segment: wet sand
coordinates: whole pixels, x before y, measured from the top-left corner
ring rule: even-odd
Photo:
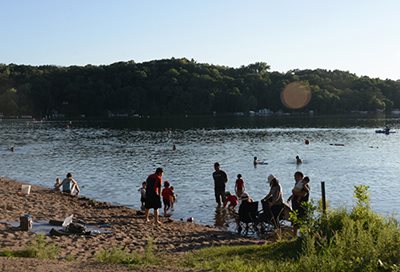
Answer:
[[[28,214],[32,215],[34,225],[36,221],[61,220],[74,213],[74,218],[82,220],[87,224],[95,226],[108,226],[100,229],[112,232],[108,234],[100,234],[93,236],[76,235],[64,236],[45,236],[46,241],[53,241],[59,247],[59,256],[57,261],[48,261],[52,267],[62,266],[63,260],[68,259],[73,259],[89,265],[95,261],[95,254],[102,249],[121,248],[131,252],[143,252],[149,238],[153,241],[155,254],[179,254],[210,246],[223,245],[234,245],[253,244],[259,242],[252,238],[240,236],[234,233],[220,230],[211,226],[206,226],[193,223],[169,220],[161,217],[162,225],[157,225],[152,222],[146,223],[143,215],[138,215],[136,210],[122,206],[118,206],[104,202],[100,202],[83,197],[71,197],[52,190],[48,188],[32,185],[30,195],[20,195],[21,182],[6,178],[0,178],[0,195],[2,200],[0,204],[1,213],[0,218],[0,249],[8,248],[13,250],[24,249],[30,240],[34,240],[35,234],[31,232],[13,230],[7,223],[18,222],[21,215]],[[10,259],[2,257],[0,261],[0,267],[5,271],[17,271],[9,267],[10,270],[4,269],[13,263]],[[17,263],[25,263],[29,261],[18,259]],[[92,271],[90,266],[81,271]],[[74,271],[80,271],[80,267],[75,267]],[[100,270],[94,265],[93,271]],[[29,271],[48,271],[39,269]],[[118,269],[113,271],[125,271]],[[29,260],[31,262],[41,262]],[[108,271],[105,266],[104,271]]]

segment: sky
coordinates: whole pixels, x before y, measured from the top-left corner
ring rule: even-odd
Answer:
[[[201,63],[238,67],[257,62],[265,62],[271,66],[271,71],[285,72],[292,69],[337,69],[351,72],[361,76],[400,80],[400,0],[334,0],[275,0],[81,0],[0,0],[0,63],[39,65],[98,65],[133,60],[138,63],[158,59],[186,57]]]

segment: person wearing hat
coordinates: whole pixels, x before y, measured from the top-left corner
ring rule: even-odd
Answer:
[[[271,217],[273,215],[275,219],[279,214],[280,212],[283,207],[283,195],[282,188],[279,182],[279,181],[274,175],[270,174],[267,179],[270,187],[270,191],[269,192],[263,200],[262,198],[263,207],[265,210],[264,212],[268,213]]]
[[[225,190],[226,184],[228,180],[227,175],[225,172],[220,169],[220,165],[217,161],[214,165],[215,172],[213,172],[214,185],[215,199],[217,203],[219,206],[224,202],[225,198]]]
[[[243,193],[240,198],[240,201],[241,203],[246,202],[253,202],[253,200],[247,192],[243,192]]]
[[[145,212],[145,216],[146,222],[149,222],[149,217],[150,209],[154,209],[154,220],[156,224],[160,224],[162,223],[158,220],[159,218],[159,214],[158,209],[161,208],[161,189],[163,170],[162,168],[157,168],[154,174],[149,175],[146,181],[146,187]]]

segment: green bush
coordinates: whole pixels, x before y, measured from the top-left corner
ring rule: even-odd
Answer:
[[[54,243],[50,242],[46,242],[44,235],[37,235],[34,240],[30,242],[27,248],[22,250],[14,250],[6,249],[0,252],[0,256],[13,257],[26,257],[44,259],[55,259],[58,254],[58,248]]]
[[[383,218],[370,210],[368,186],[356,186],[354,195],[357,200],[355,207],[349,211],[344,209],[328,210],[325,214],[312,204],[306,205],[306,217],[298,218],[296,213],[292,213],[292,220],[300,229],[302,235],[299,239],[284,241],[262,246],[230,247],[212,248],[203,250],[193,255],[187,264],[199,268],[203,267],[214,271],[265,271],[391,271],[400,271],[400,230],[398,222],[392,218]]]

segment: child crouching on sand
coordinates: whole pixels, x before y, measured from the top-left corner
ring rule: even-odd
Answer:
[[[164,183],[164,187],[162,191],[162,195],[164,207],[164,216],[169,216],[168,211],[171,207],[171,201],[173,197],[174,194],[170,187],[170,185],[169,181],[165,181]]]

